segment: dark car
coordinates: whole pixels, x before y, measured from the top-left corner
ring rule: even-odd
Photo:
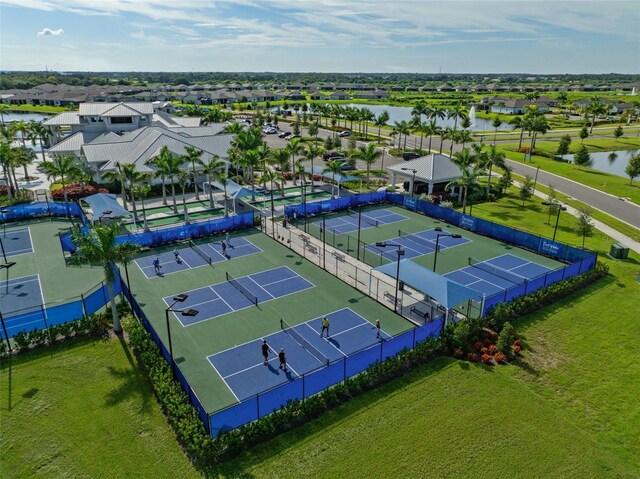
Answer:
[[[325,161],[329,159],[330,158],[337,157],[341,157],[345,156],[335,151],[329,151],[331,152],[326,152],[323,154],[323,158]]]
[[[349,171],[356,170],[357,168],[356,166],[351,164],[347,162],[345,162],[340,166],[341,171]]]
[[[403,160],[407,161],[419,158],[421,157],[421,155],[417,153],[413,152],[406,152],[402,154],[402,156]]]
[[[284,138],[291,135],[292,133],[288,131],[283,131],[285,132],[281,132],[278,136],[280,138]]]
[[[327,161],[340,160],[345,160],[346,162],[346,158],[344,155],[338,154],[333,155],[335,156],[326,157],[328,158],[323,158],[323,161]]]

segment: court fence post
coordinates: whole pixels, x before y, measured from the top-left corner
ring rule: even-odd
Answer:
[[[82,292],[80,295],[82,308],[83,316],[84,317],[88,317],[87,312],[84,295]]]
[[[46,330],[48,327],[48,325],[46,319],[46,309],[44,304],[41,304],[41,309],[43,320],[43,322]]]

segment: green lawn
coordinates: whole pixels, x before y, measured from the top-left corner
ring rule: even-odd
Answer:
[[[194,478],[199,476],[182,452],[131,352],[119,339],[80,339],[67,345],[44,349],[17,357],[11,361],[5,360],[0,368],[0,448],[2,452],[0,476],[6,479],[38,477],[47,478],[77,477],[96,478],[130,478],[134,477],[173,478]]]
[[[628,198],[632,201],[640,204],[640,181],[636,180],[631,186],[628,178],[610,174],[586,167],[579,170],[578,166],[553,160],[549,158],[537,155],[533,155],[528,165],[535,167],[539,166],[543,170],[572,180],[613,195]],[[622,138],[618,140],[607,138],[588,139],[583,142],[592,152],[635,149],[640,149],[640,138],[636,137],[630,138]],[[509,159],[524,163],[524,154],[516,152],[517,143],[500,145]],[[536,149],[552,153],[557,150],[557,142],[537,141]],[[572,151],[579,147],[580,141],[573,140],[572,145]],[[527,146],[526,142],[522,145]]]
[[[638,477],[640,473],[640,418],[637,405],[640,365],[635,355],[640,326],[635,316],[640,305],[640,287],[635,279],[640,272],[638,255],[633,254],[628,262],[614,262],[602,257],[611,240],[598,233],[586,243],[611,265],[611,276],[556,304],[520,320],[516,326],[526,345],[523,358],[514,365],[495,368],[478,366],[443,357],[379,389],[358,398],[304,426],[279,437],[225,465],[223,475],[230,477],[485,477],[574,477],[579,478]],[[500,203],[474,207],[474,213],[487,219],[508,218],[509,225],[546,233],[544,208],[536,200],[523,210],[513,198]],[[575,244],[580,240],[561,222],[558,239]]]

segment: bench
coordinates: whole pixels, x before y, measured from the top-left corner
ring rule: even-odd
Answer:
[[[395,295],[387,291],[386,290],[383,294],[384,298],[388,300],[390,302],[395,303],[396,301]]]
[[[344,254],[340,254],[334,251],[332,254],[335,258],[341,262],[345,262],[346,260],[346,259]]]
[[[410,309],[410,314],[416,314],[422,317],[426,320],[430,318],[430,313],[419,309],[415,306],[412,306]]]
[[[315,254],[319,251],[318,250],[316,246],[309,242],[307,242],[306,245],[307,249],[311,252]]]

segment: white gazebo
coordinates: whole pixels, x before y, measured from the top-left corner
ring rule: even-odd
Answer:
[[[449,157],[441,154],[433,154],[425,156],[399,164],[392,166],[388,168],[392,175],[392,184],[395,189],[398,176],[409,181],[409,191],[414,192],[414,182],[422,182],[428,185],[428,194],[443,192],[445,185],[461,176],[461,170]]]

